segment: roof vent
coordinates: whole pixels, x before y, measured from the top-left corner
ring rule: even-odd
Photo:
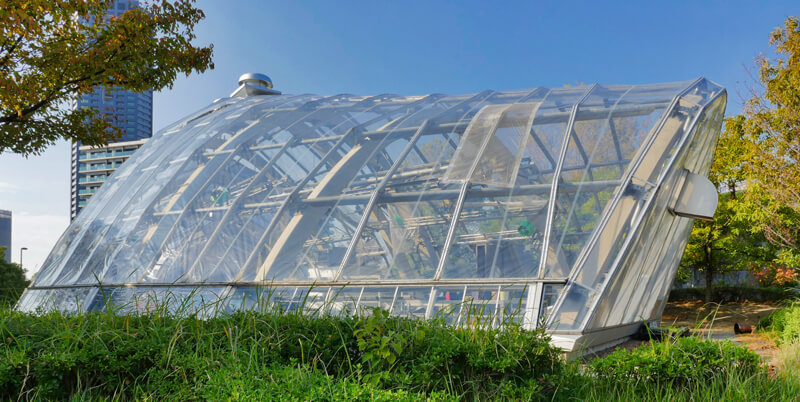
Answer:
[[[271,79],[267,75],[259,73],[248,73],[241,75],[238,82],[239,86],[229,97],[245,97],[263,95],[281,95],[280,91],[273,90],[273,84]]]

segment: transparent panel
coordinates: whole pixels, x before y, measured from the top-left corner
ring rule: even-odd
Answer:
[[[447,278],[518,278],[538,276],[538,269],[546,215],[548,186],[543,186],[539,194],[533,194],[522,196],[470,197],[474,192],[469,192],[460,215],[455,237],[449,253],[442,277]]]
[[[556,207],[549,247],[546,275],[552,277],[567,274],[584,248],[611,198],[620,188],[619,182],[636,152],[655,127],[673,98],[683,87],[660,86],[612,87],[598,86],[587,96],[579,107],[562,168],[561,179],[556,198]]]
[[[477,328],[489,328],[493,327],[500,308],[499,299],[501,286],[469,286],[464,297],[464,301],[460,313],[460,325]]]
[[[357,308],[358,304],[363,292],[363,288],[356,286],[346,286],[348,287],[332,288],[331,294],[329,298],[327,309],[330,313],[334,314],[351,315],[355,314],[359,311]]]
[[[524,322],[529,291],[533,287],[525,285],[505,285],[500,287],[500,292],[498,296],[499,307],[497,317],[494,324],[501,327],[513,323],[519,324]]]
[[[539,322],[546,322],[553,313],[553,308],[560,295],[564,288],[564,284],[544,284],[543,289],[542,298],[540,306],[539,317]]]
[[[377,308],[387,311],[391,311],[393,302],[398,291],[396,287],[365,287],[360,297],[358,305],[358,313],[362,315],[367,315],[372,313],[372,309]]]
[[[467,285],[463,286],[456,286],[436,287],[433,300],[431,305],[430,318],[440,319],[452,325],[457,325],[460,321],[461,309],[466,293]]]
[[[515,184],[521,160],[530,137],[531,126],[540,102],[526,102],[511,104],[506,108],[497,126],[491,136],[487,138],[486,143],[470,178],[471,183],[510,187]]]
[[[489,105],[480,110],[472,120],[467,128],[460,141],[452,161],[449,166],[443,179],[445,181],[458,181],[462,182],[471,179],[473,173],[477,164],[489,143],[492,139],[500,123],[501,119],[511,105]]]
[[[354,260],[356,267],[346,267],[342,277],[347,280],[406,279],[430,279],[434,276],[451,217],[454,200],[434,200],[426,202],[380,203],[373,209],[370,219],[354,251]]]
[[[429,299],[433,289],[430,285],[425,287],[399,287],[391,312],[392,314],[400,316],[412,316],[425,318]]]

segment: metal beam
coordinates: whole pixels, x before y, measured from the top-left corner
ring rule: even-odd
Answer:
[[[275,228],[280,217],[288,207],[299,192],[316,174],[320,168],[329,162],[335,155],[338,148],[353,136],[358,126],[354,126],[348,130],[330,150],[305,177],[304,179],[300,181],[281,203],[269,224],[262,234],[262,235],[256,243],[256,247],[252,250],[246,261],[241,268],[240,273],[234,278],[234,282],[240,280],[243,275],[245,270],[250,264],[257,254],[258,249]]]
[[[384,192],[385,186],[413,148],[417,140],[428,125],[430,120],[425,120],[419,127],[406,146],[390,168],[384,175],[382,179],[372,193],[368,200],[361,218],[357,225],[352,238],[338,269],[334,279],[338,280],[341,276],[344,268],[352,257],[355,248],[359,241],[362,232],[368,221],[372,211],[380,196]]]
[[[244,201],[247,197],[247,193],[253,186],[262,184],[261,179],[268,174],[269,171],[279,158],[292,146],[296,144],[297,140],[291,140],[286,142],[261,170],[257,173],[245,188],[240,196],[236,198],[232,205],[228,207],[223,215],[217,228],[212,234],[190,268],[187,272],[187,276],[192,274],[212,243],[218,236],[220,228],[225,224],[231,212],[238,208]],[[227,253],[233,245],[233,241],[226,250],[223,256],[228,254]],[[246,224],[241,227],[239,233],[245,228]],[[215,265],[213,270],[217,270]]]
[[[634,173],[652,144],[655,138],[677,106],[682,95],[702,80],[698,79],[693,82],[685,89],[673,97],[671,101],[641,147],[633,159],[632,164],[627,170],[621,179],[622,186],[630,183]],[[590,251],[596,243],[603,228],[607,223],[611,215],[611,211],[614,211],[622,196],[623,191],[617,191],[607,205],[606,214],[600,218],[591,237],[574,264],[577,267],[582,267]],[[577,269],[570,272],[568,282],[553,307],[554,312],[559,311],[564,301],[565,296],[573,286],[581,286],[575,282],[581,270]],[[592,305],[589,313],[580,326],[584,326],[593,315],[593,311],[596,307],[597,302],[602,298],[602,294],[605,290],[605,286]],[[548,327],[552,325],[555,319],[555,314],[549,317],[546,326]],[[633,236],[628,236],[625,243],[628,243]],[[609,277],[613,276],[613,272],[609,272]],[[612,267],[612,271],[617,271]]]
[[[550,191],[547,215],[543,234],[542,245],[539,269],[539,277],[543,279],[546,266],[553,221],[554,217],[557,192],[558,186],[560,182],[561,171],[567,152],[569,145],[569,141],[574,125],[579,105],[586,99],[596,86],[596,84],[592,84],[586,91],[580,99],[572,106],[569,119],[563,137],[559,158],[556,164],[551,186]]]
[[[522,286],[535,283],[554,284],[563,284],[567,283],[567,278],[553,278],[545,279],[544,278],[476,278],[427,280],[367,280],[361,281],[357,280],[339,281],[283,281],[279,282],[265,281],[234,281],[189,283],[183,282],[169,283],[161,282],[153,283],[131,282],[91,284],[54,285],[44,286],[30,286],[28,290],[76,289],[85,288],[97,288],[101,287],[105,290],[119,288],[193,288],[224,287],[229,286],[235,288],[284,288],[299,287],[303,288],[344,287],[350,286],[355,287],[398,287],[456,286],[461,285],[471,286],[490,285],[513,286]]]
[[[458,198],[452,212],[450,217],[451,221],[448,230],[445,241],[443,244],[439,260],[434,279],[437,280],[441,277],[452,242],[454,237],[458,222],[458,217],[462,209],[466,195],[471,185],[471,178],[475,171],[481,156],[488,145],[510,105],[507,105],[500,113],[500,115],[494,123],[482,142],[477,154],[477,158],[472,164],[465,177],[464,182],[459,190]],[[469,124],[479,121],[477,114]],[[469,129],[463,134],[466,136]],[[465,141],[462,136],[461,141]]]

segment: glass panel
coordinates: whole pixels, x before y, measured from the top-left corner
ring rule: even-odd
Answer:
[[[226,305],[226,311],[230,313],[241,310],[256,310],[262,312],[270,312],[287,311],[292,299],[292,297],[297,290],[294,288],[267,288],[258,287],[254,288],[234,288],[234,289]]]
[[[556,198],[557,206],[551,234],[546,272],[548,276],[564,276],[572,267],[589,239],[609,201],[619,189],[619,181],[635,154],[661,117],[672,99],[681,88],[660,86],[650,87],[613,87],[597,86],[579,107],[562,169],[561,179]]]
[[[362,294],[363,288],[355,286],[347,286],[349,287],[336,288],[332,288],[327,309],[331,314],[352,315],[357,314],[357,305]]]
[[[461,308],[467,286],[448,286],[446,287],[436,287],[430,315],[430,318],[440,319],[452,325],[457,325],[460,320]]]
[[[502,197],[470,198],[465,200],[454,240],[443,273],[443,278],[517,278],[538,276],[538,270],[546,211],[549,186],[545,186],[540,193],[522,196]]]
[[[479,328],[491,328],[494,324],[499,308],[498,301],[500,286],[468,286],[460,314],[460,324],[468,327]]]
[[[379,308],[386,311],[390,311],[397,291],[397,287],[366,287],[360,297],[358,308],[358,314],[365,315],[372,314],[371,308]]]
[[[460,141],[458,147],[445,175],[443,181],[457,181],[462,182],[470,179],[475,165],[479,160],[485,148],[497,129],[501,118],[509,107],[509,105],[489,105],[480,110],[470,123]]]
[[[651,211],[639,230],[636,238],[631,245],[625,259],[616,270],[613,279],[596,309],[594,321],[589,328],[603,327],[623,323],[622,319],[625,311],[629,308],[636,311],[631,314],[636,314],[640,308],[639,300],[631,299],[632,294],[638,291],[638,281],[644,272],[658,264],[657,256],[664,244],[666,234],[673,219],[672,215],[666,216],[663,203],[670,197],[660,193],[656,204],[660,204],[661,210],[655,210]]]
[[[501,327],[513,323],[519,324],[524,322],[526,310],[526,306],[528,299],[528,291],[534,287],[523,285],[502,285],[498,297],[498,301],[500,304],[497,317],[495,321],[495,326]]]
[[[287,309],[289,311],[297,311],[302,313],[315,315],[324,313],[327,302],[328,293],[331,289],[324,287],[314,287],[312,288],[297,288],[297,292],[293,294],[291,301]]]
[[[41,308],[42,304],[41,299],[50,290],[45,290],[27,289],[21,296],[17,303],[15,309],[23,313],[37,313],[37,310]]]
[[[553,313],[553,308],[557,300],[564,288],[564,284],[545,284],[543,287],[543,291],[539,314],[539,322],[546,322]]]
[[[398,316],[413,316],[423,318],[425,317],[428,302],[431,295],[432,287],[428,286],[426,287],[400,287],[392,307],[391,313]]]
[[[487,140],[485,147],[479,160],[477,160],[475,170],[470,179],[474,183],[510,187],[515,184],[516,179],[526,144],[530,137],[531,126],[540,102],[527,102],[508,105],[498,125],[491,136]]]

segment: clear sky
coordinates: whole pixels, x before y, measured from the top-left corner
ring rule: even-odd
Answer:
[[[198,27],[198,44],[214,43],[216,69],[205,74],[179,78],[173,88],[154,94],[154,126],[156,130],[233,91],[239,74],[259,71],[272,77],[276,89],[285,93],[352,94],[380,94],[470,93],[488,89],[502,90],[584,83],[635,84],[684,80],[704,76],[728,88],[728,114],[740,113],[743,96],[752,82],[753,58],[768,51],[768,34],[788,17],[800,15],[800,1],[742,1],[586,2],[386,1],[321,1],[197,0],[207,17]],[[0,154],[0,209],[10,209],[14,213],[12,256],[17,262],[20,247],[26,247],[23,266],[35,272],[69,222],[69,145],[62,142],[41,155],[27,159],[11,154]]]

